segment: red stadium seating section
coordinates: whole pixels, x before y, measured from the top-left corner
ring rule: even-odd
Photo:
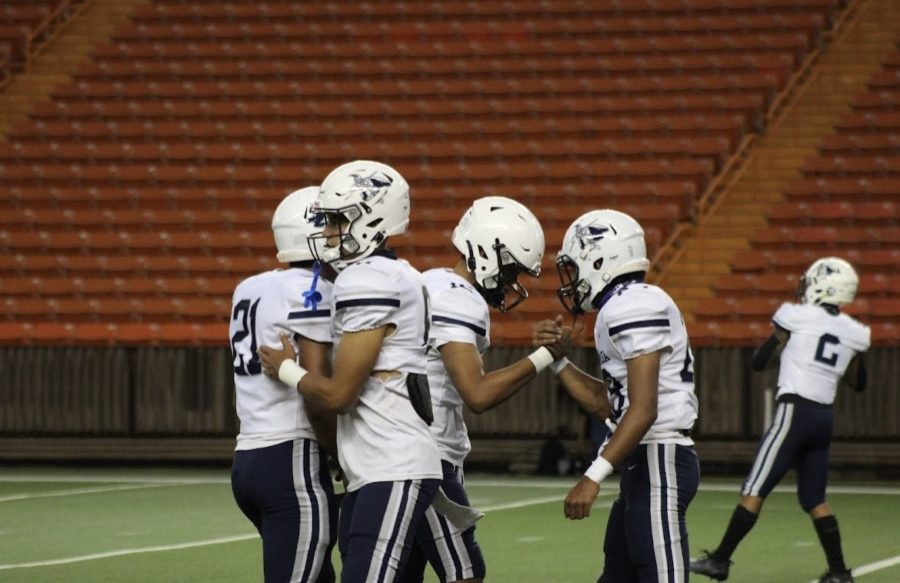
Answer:
[[[317,183],[333,167],[352,158],[377,158],[398,167],[413,186],[412,233],[397,240],[404,254],[420,269],[455,263],[448,234],[471,199],[490,194],[508,194],[532,206],[544,225],[548,243],[544,276],[530,286],[534,297],[495,324],[496,342],[525,342],[528,322],[559,312],[553,259],[567,224],[589,208],[614,207],[630,212],[645,225],[652,254],[682,221],[689,220],[695,200],[747,133],[756,130],[769,105],[836,12],[839,0],[702,0],[413,2],[291,2],[284,0],[158,0],[139,9],[75,76],[8,133],[8,142],[0,144],[0,279],[5,311],[0,340],[210,342],[224,339],[231,289],[240,278],[274,265],[269,216],[282,197],[298,187]],[[828,154],[810,163],[808,180],[797,186],[796,204],[819,205],[818,195],[803,199],[803,189],[826,179],[842,193],[853,186],[890,193],[897,136],[879,129],[898,120],[879,99],[897,88],[884,86],[848,116]],[[874,233],[883,241],[896,234],[891,196],[871,193],[851,225],[813,226],[808,240],[822,241],[821,228],[836,228],[861,251]],[[734,320],[730,312],[704,314],[724,330]],[[767,246],[761,232],[758,253],[773,253],[786,245]],[[809,216],[805,209],[791,207],[778,216]],[[859,201],[834,193],[828,204]],[[771,238],[786,225],[773,219]],[[805,249],[799,239],[789,251]]]
[[[756,232],[751,249],[738,255],[732,263],[733,272],[720,278],[716,284],[717,297],[704,302],[697,310],[698,330],[711,335],[721,331],[721,326],[755,326],[766,335],[770,330],[769,319],[779,304],[792,298],[800,276],[815,259],[827,255],[841,256],[854,264],[861,278],[857,299],[847,310],[873,327],[875,342],[896,343],[900,337],[900,219],[900,135],[897,130],[900,119],[896,111],[900,101],[900,50],[885,59],[883,69],[870,80],[867,91],[854,100],[852,111],[836,124],[836,133],[825,140],[817,155],[806,161],[803,178],[792,185],[785,194],[785,202],[776,206],[768,217],[769,226]]]

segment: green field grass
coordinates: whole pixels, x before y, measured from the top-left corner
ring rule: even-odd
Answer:
[[[230,583],[261,580],[260,544],[251,525],[243,518],[232,500],[227,471],[71,469],[6,469],[0,470],[0,581],[5,583],[200,582]],[[606,484],[590,518],[577,523],[564,520],[561,501],[574,479],[539,479],[528,477],[478,475],[468,477],[472,503],[487,511],[476,532],[488,562],[488,580],[503,582],[595,582],[602,563],[602,535],[616,484]],[[809,520],[799,508],[790,484],[770,495],[760,521],[736,553],[730,582],[805,583],[815,580],[825,569],[824,558]],[[839,516],[848,564],[863,571],[857,578],[861,583],[900,583],[900,484],[834,484],[828,499]],[[705,480],[688,513],[692,554],[716,545],[737,499],[738,481]],[[691,581],[708,581],[698,576]]]

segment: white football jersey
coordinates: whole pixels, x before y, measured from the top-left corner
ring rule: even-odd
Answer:
[[[430,429],[437,442],[441,458],[457,466],[461,466],[471,447],[463,417],[464,403],[444,365],[439,348],[449,342],[460,342],[474,345],[482,355],[490,344],[490,325],[488,305],[476,289],[464,279],[449,269],[432,269],[423,274],[431,301],[431,321],[430,344],[433,349],[428,352],[427,371],[435,420]]]
[[[691,443],[678,431],[691,430],[697,416],[698,403],[694,390],[693,357],[682,315],[672,299],[659,287],[640,282],[633,282],[615,288],[599,310],[594,333],[596,345],[600,359],[603,378],[609,383],[608,393],[614,425],[619,422],[629,406],[626,361],[644,354],[660,351],[657,418],[641,443],[665,441]]]
[[[406,374],[397,374],[384,381],[372,375],[365,382],[357,402],[351,410],[337,417],[337,439],[340,461],[349,481],[348,490],[353,491],[368,483],[411,479],[440,478],[442,473],[437,447],[428,426],[413,409],[406,386]],[[405,261],[375,255],[346,267],[335,279],[333,331],[337,352],[343,334],[373,329],[392,324],[397,328],[385,338],[373,370],[424,374],[430,317],[427,292],[422,275]]]
[[[332,284],[321,278],[317,278],[315,291],[319,294],[315,307],[311,303],[304,305],[304,293],[311,289],[314,277],[310,270],[301,268],[267,271],[248,278],[237,285],[233,297],[229,335],[232,349],[236,398],[236,408],[240,423],[240,433],[237,438],[237,450],[261,448],[297,438],[315,438],[304,405],[303,399],[299,392],[263,374],[257,352],[260,346],[281,346],[280,333],[297,334],[318,342],[331,343],[331,318]]]
[[[819,306],[785,303],[774,313],[773,322],[791,333],[789,339],[781,353],[777,395],[794,394],[824,404],[830,404],[834,401],[838,384],[853,357],[858,353],[865,352],[871,344],[871,329],[844,313],[831,314]]]

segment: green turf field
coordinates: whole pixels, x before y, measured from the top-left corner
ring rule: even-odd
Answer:
[[[0,469],[0,581],[5,583],[200,582],[230,583],[261,580],[260,548],[255,532],[233,504],[227,471],[26,469]],[[488,580],[503,582],[595,582],[602,560],[602,535],[615,484],[606,485],[590,519],[572,523],[563,518],[561,501],[573,480],[481,475],[468,477],[471,500],[487,513],[478,526],[478,537],[488,561]],[[807,583],[816,579],[826,566],[811,523],[799,508],[790,485],[770,495],[759,523],[735,554],[731,582]],[[829,500],[839,517],[848,564],[858,569],[858,581],[865,583],[900,583],[900,484],[832,484]],[[688,513],[692,554],[716,545],[736,500],[737,481],[705,480]],[[426,581],[437,581],[431,573]],[[699,576],[692,581],[709,581]]]

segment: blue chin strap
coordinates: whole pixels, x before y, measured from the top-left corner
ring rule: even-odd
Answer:
[[[310,308],[316,311],[318,303],[322,301],[322,294],[316,290],[317,283],[321,272],[321,262],[317,260],[313,265],[313,276],[310,288],[302,293],[304,300],[304,308]]]

